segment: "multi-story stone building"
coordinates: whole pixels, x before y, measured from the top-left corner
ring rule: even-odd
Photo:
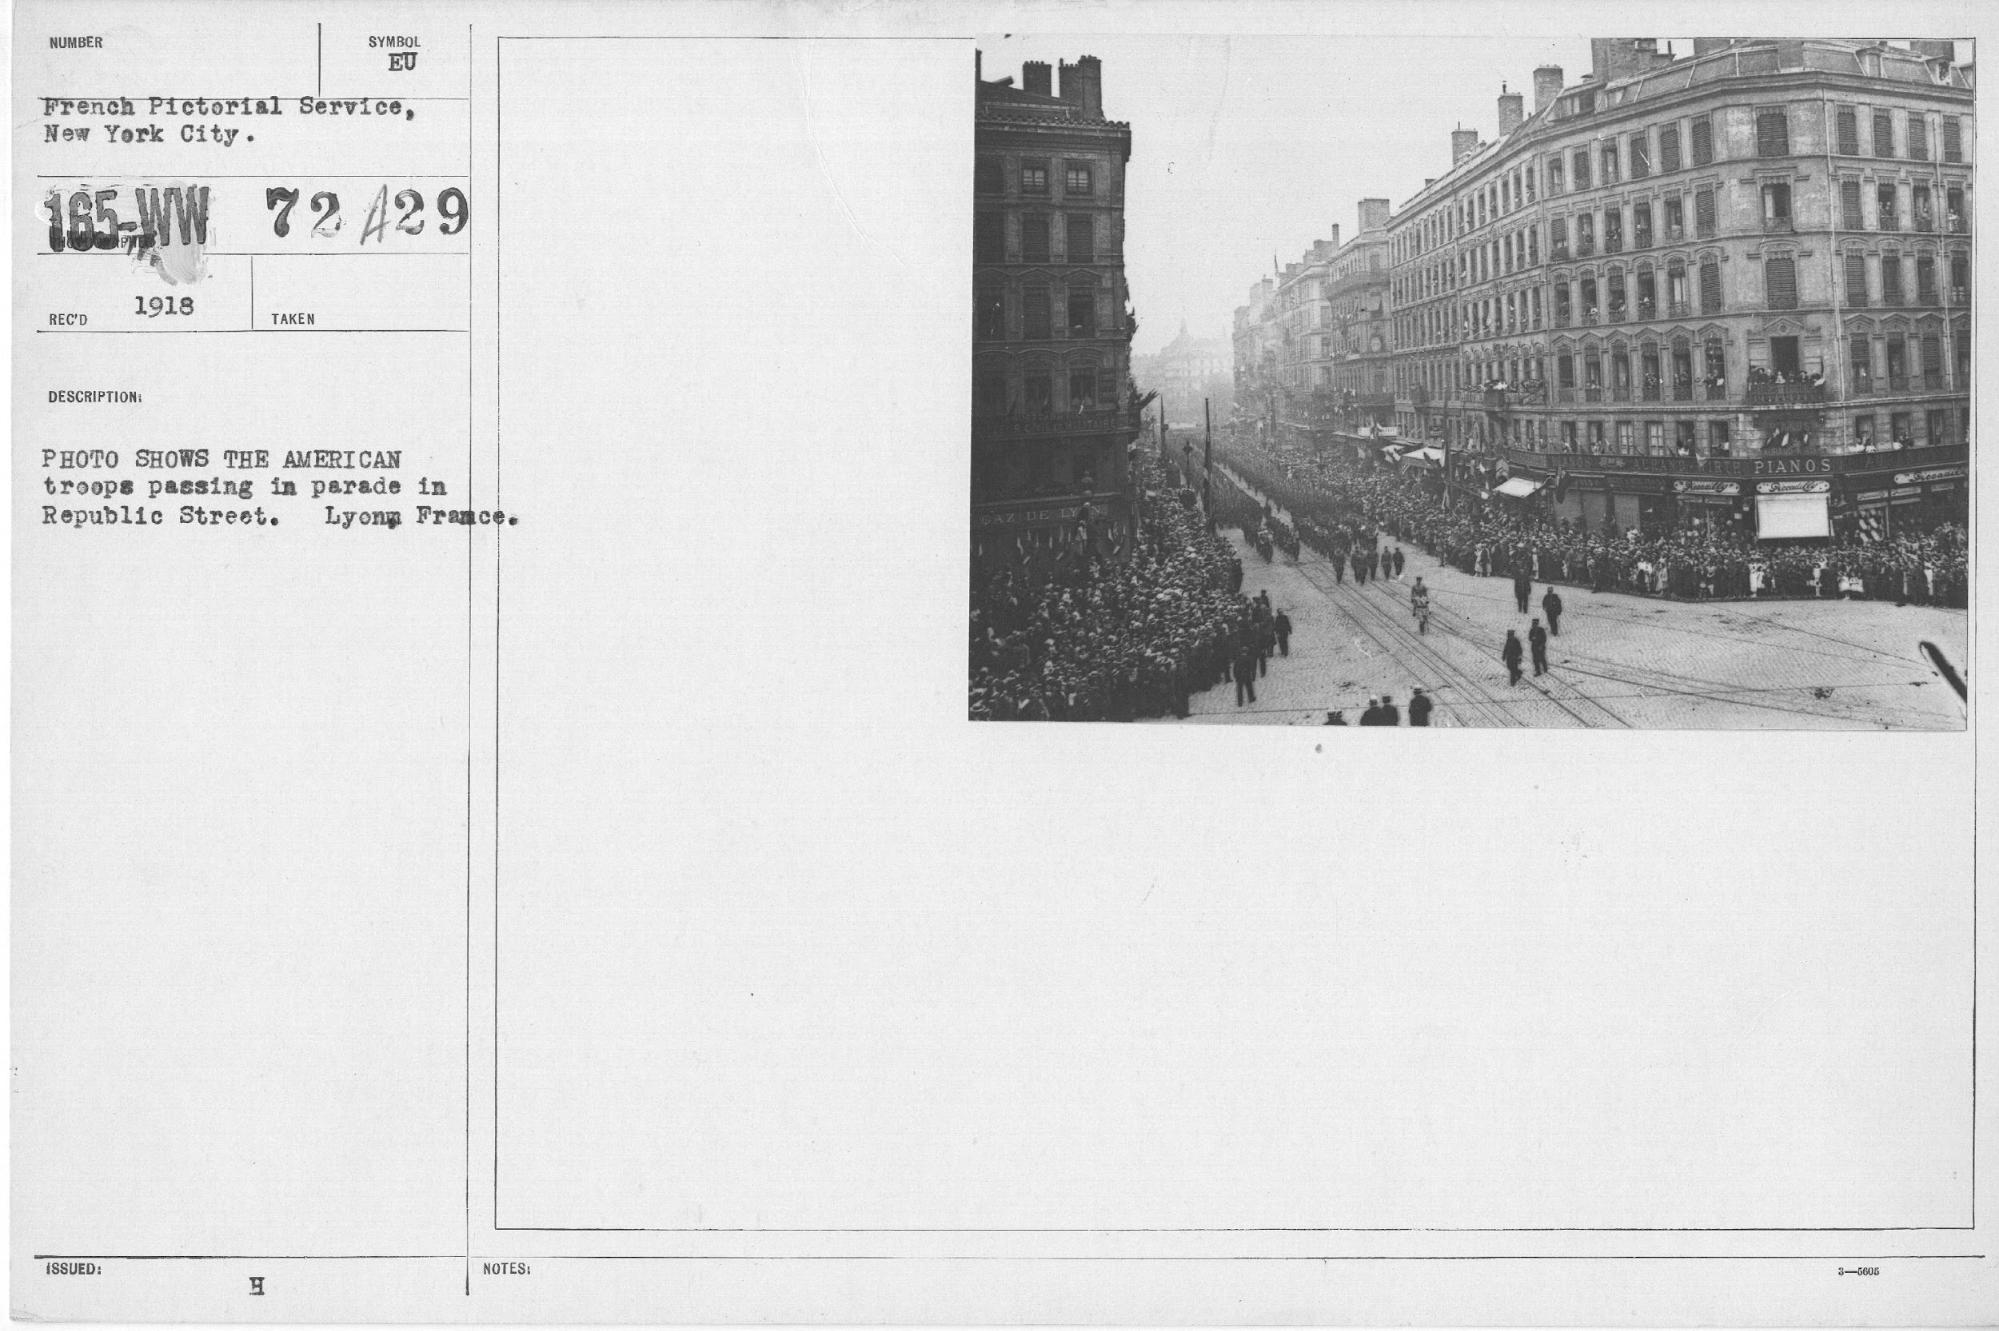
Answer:
[[[974,559],[1016,558],[1021,550],[1089,541],[1101,552],[1128,549],[1134,518],[1127,453],[1138,427],[1129,393],[1129,344],[1135,325],[1128,303],[1123,261],[1125,171],[1131,148],[1130,127],[1103,115],[1100,61],[1088,55],[1060,65],[1060,89],[1052,89],[1046,62],[1026,62],[1020,84],[978,76],[976,89],[972,458],[972,512]]]
[[[1157,392],[1162,420],[1174,427],[1198,427],[1204,423],[1204,412],[1211,411],[1216,422],[1227,422],[1232,411],[1233,384],[1230,342],[1221,338],[1194,338],[1183,321],[1174,340],[1153,356],[1134,358],[1133,379],[1141,392]]]
[[[1351,429],[1389,421],[1396,403],[1391,381],[1395,348],[1389,305],[1390,266],[1387,227],[1390,220],[1390,200],[1370,197],[1359,202],[1359,230],[1354,239],[1336,250],[1328,264],[1326,292],[1332,336],[1332,385],[1340,425]]]
[[[1280,375],[1281,342],[1275,317],[1275,279],[1267,276],[1251,287],[1247,302],[1235,310],[1232,333],[1234,356],[1235,406],[1237,419],[1266,432],[1276,428]]]
[[[1703,514],[1773,534],[1844,524],[1884,531],[1903,513],[1963,510],[1969,429],[1973,72],[1949,42],[1704,39],[1678,59],[1649,39],[1595,39],[1592,72],[1568,88],[1558,67],[1534,71],[1535,113],[1524,116],[1521,94],[1501,95],[1497,141],[1454,130],[1451,166],[1389,220],[1398,420],[1406,432],[1440,436],[1461,452],[1510,450],[1515,492],[1564,473],[1559,513],[1629,527]]]

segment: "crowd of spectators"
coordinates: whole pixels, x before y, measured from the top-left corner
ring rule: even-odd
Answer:
[[[1318,451],[1287,443],[1254,445],[1244,438],[1218,449],[1218,457],[1261,494],[1290,513],[1305,544],[1329,557],[1349,547],[1357,531],[1385,530],[1468,573],[1509,577],[1520,571],[1537,580],[1614,591],[1695,599],[1765,597],[1863,598],[1963,608],[1968,593],[1966,528],[1947,522],[1880,540],[1855,539],[1785,543],[1758,542],[1723,525],[1693,524],[1647,533],[1556,519],[1544,513],[1474,501],[1447,508],[1440,481],[1357,460],[1344,449]]]
[[[1188,712],[1188,696],[1233,678],[1247,649],[1254,670],[1266,670],[1274,635],[1269,605],[1242,595],[1243,569],[1233,550],[1158,462],[1141,453],[1134,460],[1140,530],[1128,560],[1089,556],[1077,559],[1044,582],[1022,569],[993,569],[975,586],[970,624],[970,715],[975,720],[1125,720]]]

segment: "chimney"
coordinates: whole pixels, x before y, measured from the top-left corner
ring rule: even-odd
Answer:
[[[1388,224],[1391,204],[1388,198],[1365,198],[1359,201],[1360,230],[1364,232],[1384,227]]]
[[[1022,79],[1022,89],[1026,92],[1043,95],[1050,95],[1051,67],[1046,61],[1030,61],[1023,64]]]
[[[1340,229],[1338,224],[1332,224],[1331,229],[1330,239],[1327,243],[1329,252],[1337,251],[1340,246]]]
[[[1085,54],[1073,63],[1063,61],[1060,66],[1059,96],[1065,101],[1079,106],[1086,115],[1100,117],[1102,113],[1101,98],[1101,68],[1099,58]]]
[[[1522,94],[1508,92],[1502,83],[1502,93],[1498,99],[1498,135],[1502,139],[1509,135],[1520,126],[1524,119],[1523,105],[1524,101]]]
[[[1535,113],[1538,114],[1553,104],[1559,97],[1564,85],[1564,71],[1560,66],[1544,65],[1534,70]]]
[[[1479,146],[1479,138],[1477,129],[1454,128],[1451,135],[1451,159],[1454,166],[1469,156],[1475,154]]]

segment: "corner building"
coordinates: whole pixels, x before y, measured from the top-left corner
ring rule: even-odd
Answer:
[[[1127,451],[1139,428],[1129,392],[1130,342],[1136,326],[1129,307],[1122,255],[1125,170],[1131,143],[1129,126],[1103,116],[1100,61],[1088,55],[1060,65],[1060,89],[1052,89],[1046,62],[1026,62],[1020,84],[977,76],[975,133],[974,310],[972,369],[972,533],[975,566],[993,557],[1014,560],[1024,551],[1087,545],[1101,555],[1128,550],[1135,520]]]
[[[1963,517],[1968,491],[1974,72],[1948,40],[1893,47],[1874,42],[1702,39],[1677,59],[1648,39],[1594,39],[1592,72],[1568,87],[1559,68],[1535,70],[1533,115],[1518,92],[1499,97],[1497,142],[1455,131],[1450,170],[1409,200],[1389,224],[1397,418],[1405,433],[1441,438],[1460,455],[1505,453],[1522,489],[1565,474],[1556,512],[1574,520],[1643,528],[1695,517],[1788,535],[1792,516],[1765,524],[1776,509],[1820,508],[1816,525],[1889,532],[1899,517]]]

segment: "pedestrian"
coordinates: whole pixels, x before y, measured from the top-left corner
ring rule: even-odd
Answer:
[[[1245,700],[1253,704],[1256,700],[1254,685],[1257,676],[1258,660],[1256,653],[1248,641],[1244,640],[1237,652],[1233,664],[1233,676],[1236,686],[1236,706],[1242,706]]]
[[[1327,712],[1324,724],[1330,726],[1344,726],[1348,724],[1345,719],[1343,711],[1333,710]]]
[[[1550,636],[1559,636],[1559,620],[1563,607],[1562,599],[1551,584],[1542,599],[1542,604],[1548,623],[1548,632]]]
[[[1392,559],[1393,569],[1393,576],[1400,578],[1404,572],[1405,564],[1405,556],[1399,545],[1394,551]]]
[[[1362,554],[1357,550],[1352,555],[1350,561],[1357,587],[1366,581],[1365,565]]]
[[[1254,627],[1258,656],[1259,676],[1267,675],[1267,665],[1276,643],[1276,636],[1273,623],[1269,616],[1260,612]]]
[[[1510,685],[1517,686],[1522,676],[1523,648],[1515,630],[1508,629],[1502,648],[1501,657],[1508,671]]]
[[[1411,590],[1412,612],[1419,626],[1419,634],[1426,634],[1430,615],[1429,591],[1419,573]]]
[[[1409,704],[1409,723],[1411,727],[1428,727],[1433,706],[1432,700],[1422,687],[1416,687]]]
[[[1334,570],[1337,585],[1343,585],[1345,580],[1347,565],[1347,560],[1335,552],[1330,561]]]
[[[1519,612],[1523,614],[1528,613],[1529,601],[1531,596],[1532,580],[1523,570],[1515,573],[1513,582],[1515,598],[1517,603]]]
[[[1385,578],[1390,575],[1391,559],[1388,549],[1384,547],[1377,552],[1377,576]]]
[[[1400,710],[1393,704],[1392,695],[1384,695],[1381,706],[1381,719],[1380,724],[1387,726],[1400,726]]]
[[[1280,655],[1288,657],[1288,644],[1292,629],[1292,624],[1288,617],[1283,611],[1279,610],[1274,617],[1273,625]]]
[[[1548,635],[1537,617],[1531,621],[1528,639],[1530,645],[1534,674],[1539,677],[1547,671],[1547,643]]]

